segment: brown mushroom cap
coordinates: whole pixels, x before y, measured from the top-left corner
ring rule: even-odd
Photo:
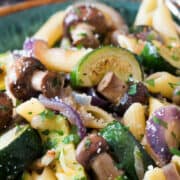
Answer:
[[[107,25],[106,20],[102,12],[97,9],[98,8],[93,7],[90,5],[79,5],[81,6],[74,7],[68,12],[64,19],[64,24],[63,22],[64,28],[64,33],[67,37],[69,34],[70,28],[80,22],[84,22],[95,27],[95,32],[101,34],[102,34],[106,33],[108,28]]]
[[[64,81],[64,76],[62,74],[54,72],[48,72],[42,80],[41,85],[41,90],[44,95],[45,96],[49,98],[56,97],[54,96],[59,96],[61,92],[62,87],[63,89]]]
[[[11,100],[4,92],[0,92],[0,130],[4,129],[12,119],[13,109],[13,105]]]
[[[31,82],[31,79],[34,71],[40,70],[44,70],[46,69],[45,66],[40,63],[41,62],[36,59],[31,57],[21,57],[14,62],[9,71],[7,77],[7,83],[9,91],[14,95],[14,97],[20,100],[24,100],[22,101],[29,99],[29,98],[37,95],[37,91],[33,89]]]
[[[87,136],[80,142],[80,143],[77,148],[76,153],[76,160],[85,167],[88,168],[89,161],[94,157],[99,154],[108,150],[109,148],[107,143],[104,138],[96,134],[91,134]]]

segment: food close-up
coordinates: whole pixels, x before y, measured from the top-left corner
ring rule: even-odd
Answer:
[[[73,1],[59,2],[61,9],[54,4],[37,7],[32,10],[27,9],[13,14],[0,17],[0,123],[0,180],[180,180],[180,15],[180,2],[175,0],[154,0],[130,1],[119,0],[115,1]],[[47,18],[42,14],[48,11]]]

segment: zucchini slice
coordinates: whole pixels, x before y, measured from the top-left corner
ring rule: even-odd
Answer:
[[[136,162],[137,156],[141,161],[143,168],[143,172],[147,171],[146,170],[149,165],[154,165],[154,163],[150,156],[147,153],[143,148],[142,146],[134,137],[128,130],[128,129],[117,121],[113,121],[115,122],[111,123],[101,131],[101,134],[105,140],[106,140],[109,145],[111,150],[119,163],[119,167],[125,170],[126,173],[129,178],[134,180],[138,180],[138,173],[136,169]]]
[[[79,87],[77,86],[86,87],[91,87],[97,85],[106,73],[110,71],[115,73],[119,78],[126,81],[131,76],[135,79],[141,81],[143,78],[143,73],[141,68],[138,62],[133,54],[126,50],[121,48],[113,47],[109,46],[105,46],[95,50],[89,53],[83,57],[77,65],[76,65],[71,74],[71,82],[74,87]]]
[[[20,125],[11,129],[5,133],[0,137],[0,179],[4,180],[15,179],[32,161],[37,158],[41,155],[42,146],[41,145],[41,140],[37,132],[28,125]]]
[[[149,42],[146,43],[140,57],[140,61],[142,65],[144,65],[146,71],[148,72],[154,70],[155,72],[162,71],[166,71],[176,75],[180,75],[180,48],[174,48],[176,47],[169,48],[163,45],[161,45],[157,42],[154,41],[153,44]]]

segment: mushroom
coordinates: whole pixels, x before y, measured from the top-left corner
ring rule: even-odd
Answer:
[[[0,92],[0,119],[1,117],[0,122],[0,130],[1,130],[7,127],[7,126],[12,119],[13,111],[13,105],[11,100],[4,92]]]
[[[101,94],[113,103],[115,103],[115,105],[124,94],[127,90],[128,88],[126,83],[120,79],[112,72],[108,72],[103,78],[100,82],[97,88],[98,92]]]
[[[118,170],[116,166],[113,164],[115,164],[112,158],[107,152],[109,148],[104,138],[96,134],[90,134],[83,139],[78,146],[76,152],[76,157],[77,161],[81,164],[87,169],[92,169],[96,177],[96,179],[102,180],[115,179],[117,176],[122,175],[122,171]]]
[[[78,45],[79,43],[83,43],[82,45],[86,47],[97,47],[99,44],[99,39],[98,41],[99,36],[103,36],[108,31],[108,27],[105,16],[104,15],[100,10],[93,6],[88,4],[85,5],[73,6],[67,13],[64,19],[64,24],[63,22],[64,28],[64,35],[68,37],[72,40],[73,45]]]
[[[122,98],[120,98],[119,102],[115,107],[113,104],[112,108],[112,112],[113,111],[119,115],[123,115],[124,113],[129,107],[132,103],[138,102],[142,104],[147,104],[148,102],[148,91],[145,85],[141,82],[131,82],[129,85],[127,92],[125,93],[124,94]]]
[[[60,94],[60,88],[62,85],[62,78],[60,74],[54,72],[50,72],[46,70],[45,66],[40,63],[37,59],[30,57],[22,57],[18,59],[17,59],[12,65],[8,73],[7,78],[7,88],[12,95],[16,98],[23,101],[29,99],[29,98],[37,95],[40,90],[45,96],[49,97],[53,97]]]

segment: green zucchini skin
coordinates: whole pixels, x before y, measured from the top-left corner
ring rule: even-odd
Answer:
[[[144,67],[145,72],[150,73],[152,73],[152,69],[155,72],[162,71],[166,71],[173,74],[178,75],[179,75],[180,66],[179,68],[177,68],[173,66],[168,62],[159,54],[157,49],[152,43],[148,42],[147,42],[140,56],[138,57],[139,61]]]
[[[40,137],[37,132],[28,125],[26,125],[22,128],[24,129],[22,133],[9,144],[5,147],[1,149],[0,150],[0,179],[4,180],[8,180],[15,179],[30,163],[41,155],[42,146]]]
[[[105,127],[100,133],[110,146],[110,150],[112,151],[114,155],[117,159],[120,164],[119,164],[126,173],[129,179],[134,180],[138,180],[138,177],[136,173],[135,166],[134,150],[136,147],[140,151],[142,160],[144,166],[144,170],[146,170],[149,165],[154,165],[154,161],[151,158],[143,148],[142,146],[134,137],[128,130],[127,127],[124,126],[117,121],[114,121]]]
[[[131,74],[135,79],[139,81],[143,80],[144,75],[141,66],[139,62],[133,54],[127,50],[119,47],[108,46],[104,46],[94,50],[89,53],[82,58],[77,65],[76,65],[71,73],[70,79],[71,81],[71,85],[74,87],[91,87],[97,85],[99,82],[107,72],[113,72],[121,79],[126,81]],[[125,69],[125,68],[129,68],[130,69]]]

